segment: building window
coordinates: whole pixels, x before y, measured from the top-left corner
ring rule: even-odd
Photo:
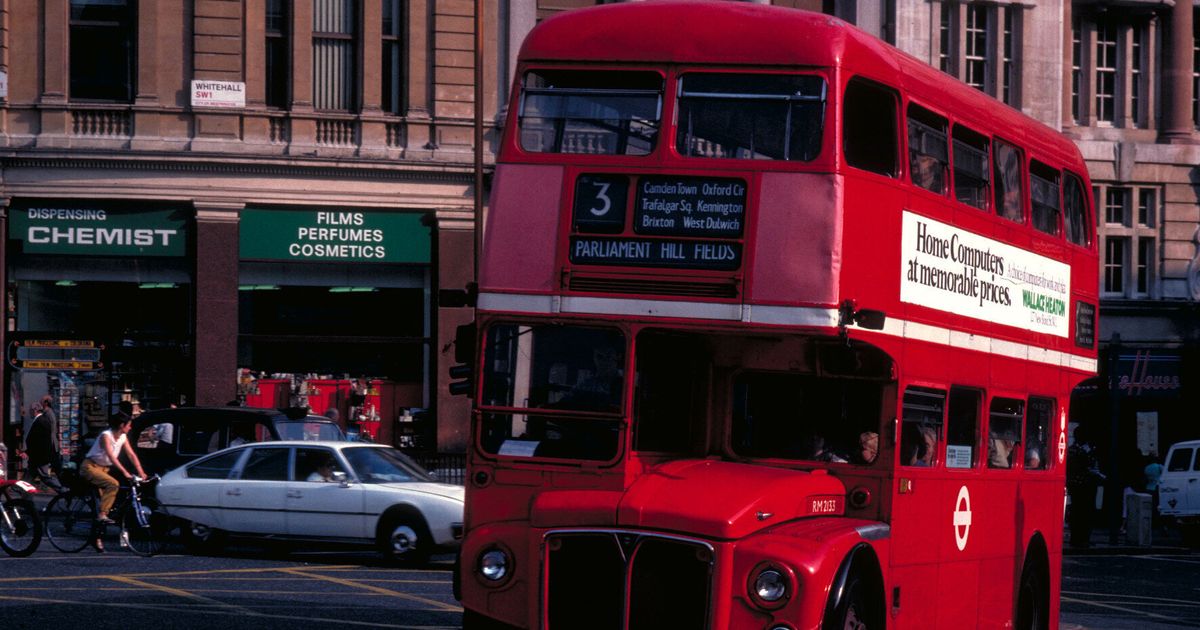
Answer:
[[[1132,31],[1131,51],[1130,56],[1131,76],[1130,97],[1130,117],[1134,126],[1141,125],[1141,108],[1143,85],[1143,45],[1144,31],[1136,26]]]
[[[988,94],[1013,106],[1019,106],[1020,94],[1019,86],[1020,62],[1018,54],[1020,37],[1021,9],[1015,6],[1000,6],[990,3],[946,3],[934,3],[940,7],[937,56],[939,69]]]
[[[134,94],[133,83],[136,40],[135,0],[70,0],[69,45],[70,49],[69,96],[72,100],[84,100],[132,102]]]
[[[404,79],[402,49],[404,22],[404,0],[383,0],[382,47],[382,107],[385,112],[396,115],[403,115],[403,91]]]
[[[1010,7],[1003,7],[1002,9],[1004,27],[1002,41],[1002,67],[1001,71],[1002,81],[1001,100],[1010,104],[1014,104],[1012,79],[1014,62],[1013,50],[1014,46],[1014,9]]]
[[[1072,19],[1072,63],[1071,86],[1071,108],[1072,120],[1075,124],[1079,123],[1081,118],[1080,113],[1081,67],[1080,63],[1082,46],[1081,42],[1080,27],[1080,21],[1077,19]]]
[[[357,82],[355,56],[356,17],[354,0],[314,0],[313,45],[313,105],[317,110],[351,112],[356,110],[356,89]]]
[[[1151,20],[1144,15],[1110,11],[1098,15],[1083,11],[1072,25],[1072,115],[1076,124],[1127,127],[1153,127],[1155,114],[1149,104],[1149,98],[1156,88],[1154,83],[1162,70],[1156,66],[1154,49],[1162,44],[1157,44],[1160,21]]]
[[[1096,31],[1096,61],[1095,76],[1096,120],[1104,122],[1113,122],[1115,114],[1117,67],[1117,27],[1112,24],[1098,24]]]
[[[289,106],[289,80],[290,58],[288,3],[283,0],[267,0],[266,7],[265,34],[266,41],[265,60],[265,72],[266,106],[283,109]]]
[[[987,49],[987,8],[979,5],[967,5],[965,35],[965,64],[963,81],[975,88],[986,91]]]
[[[1124,276],[1126,240],[1118,237],[1108,237],[1105,241],[1104,284],[1103,291],[1108,294],[1124,295],[1124,285],[1123,280]]]
[[[1105,216],[1105,223],[1112,225],[1125,225],[1125,210],[1128,205],[1129,190],[1122,188],[1109,188],[1106,193]]]
[[[943,4],[934,4],[940,9],[939,28],[939,49],[938,53],[939,65],[939,69],[943,72],[953,75],[952,57],[950,53],[952,49],[952,27],[951,12],[947,6]]]
[[[1159,190],[1153,187],[1118,187],[1097,185],[1097,195],[1104,200],[1103,220],[1100,230],[1104,260],[1102,293],[1108,298],[1146,298],[1155,295],[1154,283],[1157,269],[1157,225]]]
[[[1194,19],[1193,26],[1193,94],[1192,98],[1193,104],[1193,119],[1196,125],[1200,127],[1200,22]]]

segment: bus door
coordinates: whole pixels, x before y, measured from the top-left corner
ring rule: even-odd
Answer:
[[[979,591],[977,620],[973,625],[980,627],[1000,627],[1011,621],[1014,608],[1014,589],[1010,586],[1019,580],[1017,565],[1023,546],[1020,535],[1028,516],[1019,501],[1018,492],[1023,454],[1022,428],[1026,404],[1024,399],[1009,394],[993,394],[987,404],[987,424],[985,433],[981,478],[977,492],[973,493],[971,506],[973,523],[968,544],[975,547],[974,551],[979,558],[978,577],[981,584],[992,586]]]
[[[938,552],[939,566],[936,590],[944,595],[939,600],[936,628],[975,627],[978,615],[977,596],[985,589],[979,577],[979,563],[989,546],[980,534],[982,518],[979,509],[987,506],[989,493],[984,490],[980,468],[986,455],[981,446],[983,392],[977,389],[951,386],[947,403],[943,490],[937,509],[939,516],[934,535]]]
[[[928,627],[930,620],[937,619],[937,608],[950,599],[937,591],[938,563],[939,553],[933,533],[945,528],[945,515],[940,507],[944,490],[939,468],[943,456],[941,447],[947,395],[943,389],[909,386],[903,391],[898,432],[896,472],[891,522],[893,586],[891,608],[900,613],[896,619],[898,628]]]

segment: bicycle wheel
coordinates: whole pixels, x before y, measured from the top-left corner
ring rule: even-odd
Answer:
[[[47,538],[55,548],[63,552],[72,553],[80,551],[89,544],[90,540],[95,537],[96,502],[94,496],[68,493],[56,496],[46,507],[43,516]]]
[[[159,502],[152,498],[142,498],[140,513],[132,503],[127,504],[122,513],[122,532],[123,542],[136,554],[142,556],[151,556],[160,552],[163,548],[167,532],[168,518],[162,510]]]
[[[4,502],[3,507],[4,514],[0,516],[0,548],[10,555],[16,557],[30,556],[37,548],[42,536],[41,524],[35,507],[31,500],[23,499],[12,499]]]

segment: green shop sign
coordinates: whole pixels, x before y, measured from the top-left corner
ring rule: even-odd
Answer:
[[[406,263],[429,263],[431,258],[431,229],[423,224],[421,214],[380,211],[334,210],[276,210],[248,208],[240,214],[240,258],[247,260],[285,260]]]
[[[10,212],[10,239],[23,242],[23,252],[29,254],[158,256],[184,256],[187,252],[187,228],[190,214],[178,209],[137,211],[139,210],[86,207],[64,207],[57,204],[50,203],[27,207],[16,208]]]

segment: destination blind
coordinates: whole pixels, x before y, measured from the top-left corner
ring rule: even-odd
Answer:
[[[711,241],[675,241],[604,237],[590,237],[574,236],[570,242],[570,259],[573,264],[585,264],[666,267],[727,271],[739,269],[743,252],[740,243]]]
[[[742,260],[741,238],[744,234],[747,202],[747,185],[743,179],[681,176],[643,176],[631,182],[624,175],[584,174],[577,180],[574,208],[574,226],[576,234],[571,237],[569,259],[573,264],[635,266],[726,271],[739,270]],[[632,232],[639,236],[621,237],[615,234],[627,231],[625,210],[630,187],[633,191]],[[585,235],[607,233],[614,236]],[[661,238],[639,238],[643,235]],[[662,237],[684,237],[677,240]]]

